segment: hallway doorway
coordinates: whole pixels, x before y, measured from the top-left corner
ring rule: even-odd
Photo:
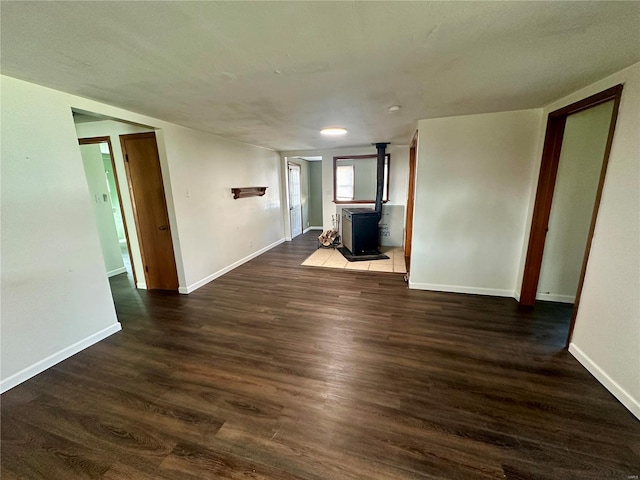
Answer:
[[[135,273],[131,259],[131,253],[128,232],[122,207],[121,197],[110,138],[105,137],[78,138],[82,159],[99,236],[107,276],[111,277],[122,274],[127,274],[135,280]]]

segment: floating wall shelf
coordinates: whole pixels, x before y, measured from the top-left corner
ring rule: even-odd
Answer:
[[[232,193],[235,199],[256,196],[261,196],[265,195],[267,187],[241,187],[237,188],[231,188]]]

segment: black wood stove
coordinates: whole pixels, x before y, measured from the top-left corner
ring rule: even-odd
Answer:
[[[375,209],[363,208],[344,208],[342,211],[342,240],[343,244],[354,256],[363,255],[379,254],[379,236],[378,225],[381,218],[382,208],[382,201],[384,182],[384,163],[386,147],[389,143],[376,143],[377,153],[377,177]]]

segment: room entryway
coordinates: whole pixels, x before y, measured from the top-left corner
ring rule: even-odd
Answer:
[[[301,202],[301,168],[299,164],[288,162],[289,203],[290,218],[291,232],[291,237],[294,238],[303,233],[302,203]]]
[[[131,254],[127,228],[124,217],[120,193],[113,155],[113,151],[109,137],[91,137],[78,140],[91,201],[93,208],[107,276],[111,277],[125,273],[134,278],[135,274],[131,260]]]
[[[85,111],[73,110],[74,123],[83,158],[90,154],[95,156],[95,162],[89,165],[85,159],[85,170],[96,178],[89,182],[91,201],[95,204],[97,224],[105,264],[110,276],[128,272],[134,288],[147,289],[178,290],[178,278],[164,185],[154,127],[131,123]]]
[[[549,114],[534,208],[531,230],[521,290],[520,304],[524,306],[534,306],[536,299],[574,303],[573,316],[567,340],[568,347],[577,313],[609,157],[623,86],[618,85]]]

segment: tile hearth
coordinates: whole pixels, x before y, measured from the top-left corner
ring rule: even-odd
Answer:
[[[389,259],[353,262],[349,262],[338,250],[331,248],[319,248],[302,263],[303,266],[307,266],[353,270],[397,273],[406,274],[406,269],[404,255],[404,251],[402,247],[380,247],[381,252],[390,257]]]

